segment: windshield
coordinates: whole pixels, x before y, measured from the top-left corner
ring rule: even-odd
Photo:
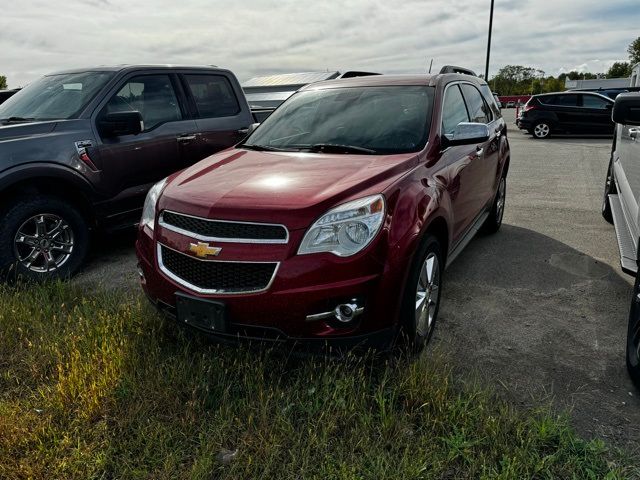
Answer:
[[[429,131],[434,88],[425,86],[383,86],[378,87],[355,87],[302,91],[291,97],[269,117],[243,145],[248,148],[271,150],[318,151],[371,154],[415,152],[425,147]]]
[[[0,106],[0,121],[31,121],[73,118],[80,113],[97,92],[102,88],[113,75],[113,72],[84,72],[79,73],[52,75],[43,77],[21,90],[10,98]]]

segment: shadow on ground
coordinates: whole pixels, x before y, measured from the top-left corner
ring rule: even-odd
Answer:
[[[580,433],[588,437],[601,436],[616,444],[637,449],[640,436],[640,400],[627,375],[624,354],[627,315],[632,287],[630,281],[607,264],[584,254],[548,236],[520,227],[505,225],[497,235],[477,237],[447,271],[435,344],[451,351],[459,372],[473,370],[481,379],[497,386],[498,391],[517,403],[532,407],[548,399],[561,409],[571,408],[573,423]]]

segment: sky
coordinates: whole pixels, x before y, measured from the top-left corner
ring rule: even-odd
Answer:
[[[41,75],[62,69],[127,63],[212,64],[231,69],[243,81],[258,75],[319,70],[366,70],[384,73],[425,73],[432,58],[434,72],[446,64],[465,66],[483,73],[486,51],[490,0],[153,0],[4,0],[0,17],[0,74],[7,77],[9,87],[24,86]],[[495,0],[490,77],[503,65],[516,64],[535,67],[553,75],[572,70],[604,72],[614,61],[627,60],[627,45],[640,34],[640,0]]]

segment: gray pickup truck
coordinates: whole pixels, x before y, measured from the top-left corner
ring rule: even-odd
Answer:
[[[138,222],[147,190],[157,181],[241,140],[254,120],[236,77],[228,70],[210,67],[146,66],[140,65],[90,68],[66,71],[44,76],[20,91],[0,105],[0,274],[12,276],[16,274],[37,279],[70,276],[80,267],[87,251],[90,230],[107,231],[129,226]]]
[[[640,263],[640,212],[639,208],[640,196],[640,93],[625,93],[617,96],[611,116],[616,124],[616,133],[613,141],[612,152],[605,185],[602,212],[605,219],[614,224],[620,252],[622,270],[636,278],[630,306],[627,342],[627,366],[634,382],[640,389],[640,276],[638,270]]]

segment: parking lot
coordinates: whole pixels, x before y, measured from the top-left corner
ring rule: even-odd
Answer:
[[[560,138],[538,141],[518,131],[514,124],[514,109],[503,111],[509,125],[512,156],[507,186],[507,203],[502,230],[497,235],[476,237],[446,273],[442,307],[432,346],[449,351],[459,370],[471,378],[475,375],[521,406],[532,407],[551,401],[558,407],[571,410],[574,424],[580,433],[588,437],[600,436],[614,444],[635,448],[640,437],[640,402],[627,375],[624,357],[627,315],[633,279],[620,271],[614,228],[599,215],[602,189],[611,143],[610,139]],[[90,263],[74,282],[99,284],[107,288],[137,288],[132,231],[112,237],[97,239]]]

